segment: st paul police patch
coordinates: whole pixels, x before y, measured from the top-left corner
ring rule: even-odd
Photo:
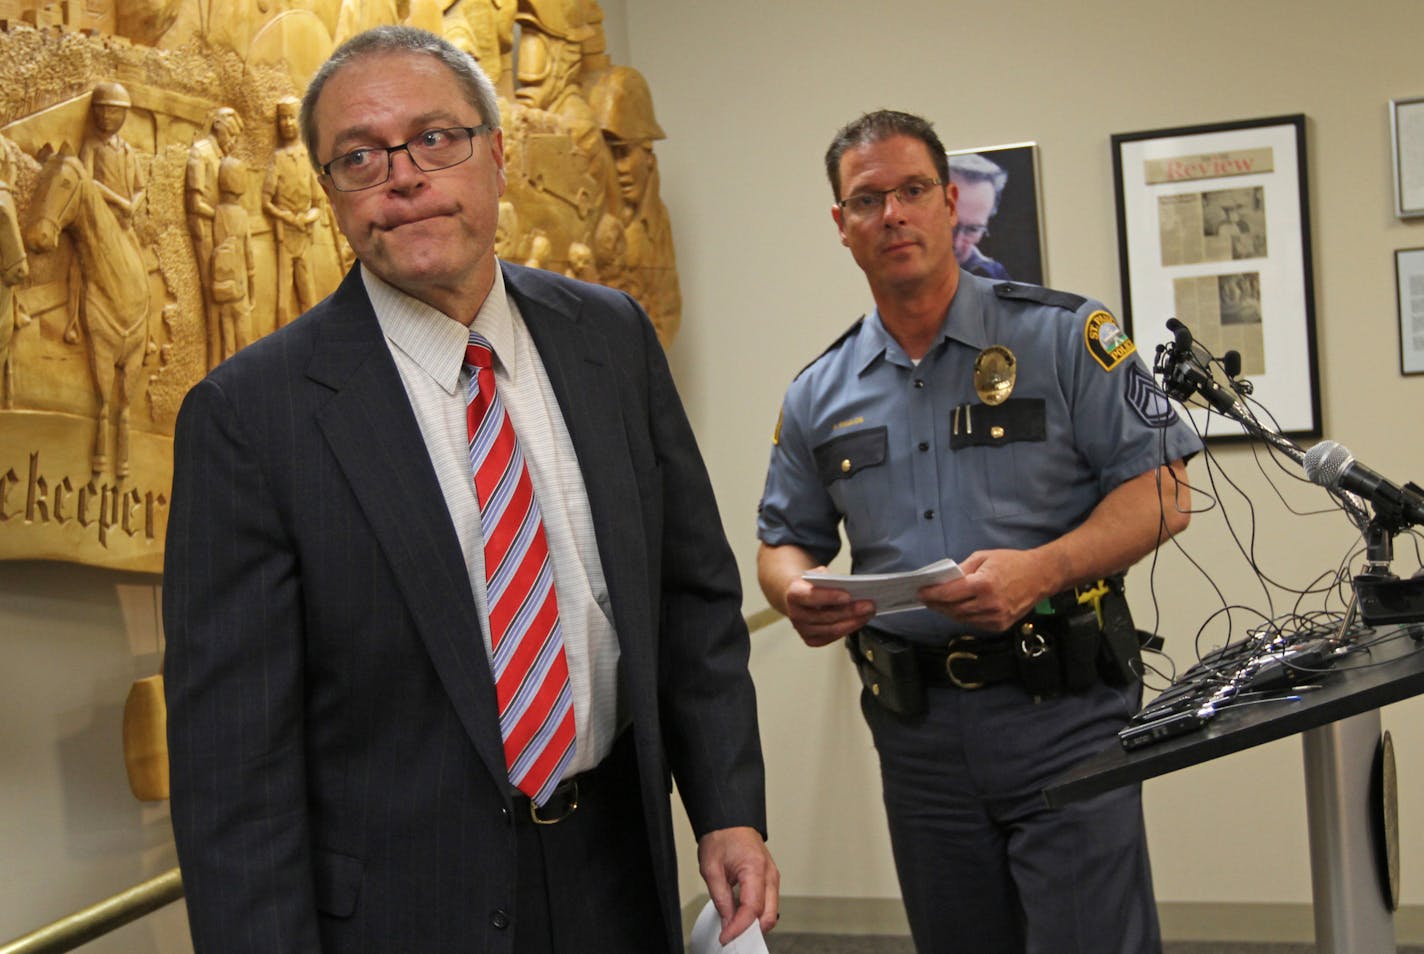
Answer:
[[[1178,416],[1168,396],[1156,385],[1151,376],[1140,363],[1133,363],[1128,370],[1128,379],[1126,387],[1126,398],[1129,404],[1138,415],[1148,426],[1159,429],[1163,429],[1177,422]]]
[[[1085,343],[1091,355],[1104,370],[1111,371],[1126,358],[1135,352],[1135,346],[1110,313],[1099,309],[1090,315],[1085,326]]]

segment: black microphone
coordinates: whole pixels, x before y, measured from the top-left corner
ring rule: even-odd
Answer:
[[[1193,337],[1188,327],[1176,318],[1172,317],[1167,320],[1166,326],[1169,331],[1173,332],[1177,351],[1190,354],[1193,343]]]
[[[1233,350],[1227,350],[1223,356],[1222,363],[1223,370],[1229,379],[1236,379],[1241,372],[1242,366],[1242,360],[1239,351]]]
[[[1358,462],[1349,450],[1335,441],[1325,440],[1316,444],[1306,452],[1303,465],[1308,480],[1335,492],[1352,492],[1369,501],[1375,508],[1377,515],[1390,517],[1397,513],[1404,525],[1424,525],[1424,496],[1413,485],[1403,488],[1392,483],[1376,472]]]

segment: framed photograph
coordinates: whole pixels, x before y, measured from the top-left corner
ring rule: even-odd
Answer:
[[[959,221],[955,239],[956,254],[965,270],[990,278],[1040,284],[1047,282],[1040,213],[1037,145],[1031,142],[948,152],[951,179],[959,189],[958,211]]]
[[[1154,343],[1172,338],[1164,323],[1173,316],[1186,325],[1197,340],[1219,358],[1234,350],[1240,357],[1241,377],[1252,382],[1256,414],[1288,436],[1319,437],[1321,422],[1305,148],[1305,116],[1295,115],[1112,135],[1124,327],[1147,355]],[[1239,424],[1208,413],[1204,407],[1188,407],[1200,431],[1213,438],[1240,439],[1246,436]]]
[[[1390,123],[1394,165],[1394,182],[1397,217],[1404,218],[1424,216],[1424,97],[1390,100]]]
[[[1424,248],[1396,250],[1395,260],[1400,338],[1400,367],[1402,375],[1424,374]]]

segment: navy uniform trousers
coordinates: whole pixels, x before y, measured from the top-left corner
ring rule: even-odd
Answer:
[[[888,713],[863,692],[862,708],[878,751],[894,858],[918,954],[1151,954],[1161,947],[1146,847],[1139,786],[1128,786],[1058,809],[1048,808],[1041,793],[1045,786],[1075,764],[1117,742],[1116,734],[1139,704],[1140,686],[1097,686],[1085,693],[1033,700],[1021,686],[1010,682],[976,690],[929,688],[926,714],[910,720]]]

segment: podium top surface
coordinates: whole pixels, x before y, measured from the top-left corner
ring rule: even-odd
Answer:
[[[1300,701],[1266,701],[1222,709],[1199,730],[1129,751],[1116,744],[1079,764],[1043,790],[1048,805],[1056,807],[1302,732],[1424,693],[1424,628],[1416,624],[1403,628],[1385,627],[1355,641],[1357,645],[1372,645],[1368,651],[1358,651],[1338,661],[1331,671],[1310,682],[1311,688],[1300,691]]]

